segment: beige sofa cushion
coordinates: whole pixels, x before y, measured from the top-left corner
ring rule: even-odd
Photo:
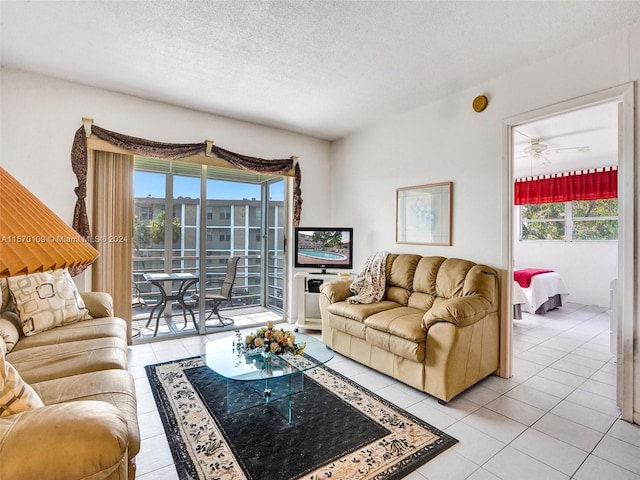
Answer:
[[[384,299],[396,302],[401,305],[407,305],[411,293],[413,289],[413,279],[416,268],[421,257],[419,255],[405,254],[390,254],[387,258],[387,266],[386,270],[387,282],[387,290]]]
[[[8,277],[8,285],[17,311],[21,319],[23,332],[27,336],[51,329],[57,326],[84,320],[91,318],[80,295],[69,273],[65,268],[52,271]]]
[[[393,309],[378,313],[367,318],[364,322],[367,328],[365,334],[366,340],[373,345],[412,361],[420,362],[424,361],[426,333],[421,328],[424,311],[408,307],[398,307]]]
[[[399,287],[411,291],[413,288],[413,279],[416,268],[419,262],[422,257],[420,255],[408,254],[389,254],[387,258],[387,281],[389,285]]]
[[[14,352],[41,346],[62,344],[72,342],[102,338],[118,338],[125,339],[127,326],[125,320],[115,317],[108,317],[104,318],[96,318],[76,323],[60,326],[50,330],[31,336],[21,338],[15,347]]]
[[[0,425],[0,434],[4,441],[2,445],[2,456],[3,460],[0,464],[0,478],[8,480],[73,479],[97,480],[102,479],[119,480],[127,478],[133,479],[134,475],[127,476],[127,461],[128,427],[124,418],[114,406],[104,402],[89,401],[58,404],[36,409],[19,416],[8,417]]]
[[[439,269],[442,264],[446,259],[445,257],[432,256],[434,257],[422,257],[417,265],[413,281],[413,292],[425,293],[434,296],[436,293],[436,281]]]
[[[103,292],[86,292],[80,294],[90,315],[95,318],[100,317],[114,317],[113,306],[113,301],[110,294]]]
[[[404,339],[391,334],[370,328],[366,329],[366,341],[370,344],[386,352],[390,352],[400,357],[416,362],[423,362],[425,358],[425,352],[426,342],[416,342]],[[372,364],[376,363],[372,359]]]
[[[471,268],[468,273],[464,284],[463,295],[479,295],[490,301],[496,311],[499,304],[499,289],[497,272],[492,268],[482,264],[478,264]]]
[[[425,333],[422,329],[422,319],[425,313],[424,311],[408,307],[398,307],[393,309],[378,313],[365,319],[364,323],[367,327],[393,335],[414,342],[424,342],[426,337]]]
[[[125,340],[121,338],[109,337],[50,345],[46,345],[13,351],[7,355],[7,359],[13,364],[27,382],[32,383],[79,374],[110,369],[127,369],[127,345]]]
[[[449,258],[442,263],[438,271],[436,279],[436,295],[439,297],[448,298],[457,297],[463,294],[463,290],[467,274],[470,270],[476,264],[470,261],[453,258]]]
[[[426,332],[433,324],[441,321],[445,321],[453,324],[459,327],[465,327],[473,324],[487,316],[492,310],[492,305],[487,299],[478,295],[459,297],[449,299],[437,299],[433,307],[424,315],[423,324],[423,328]]]
[[[362,322],[346,318],[338,315],[334,315],[330,314],[329,323],[332,329],[349,334],[358,338],[365,339],[366,335],[366,326]]]
[[[108,403],[117,408],[119,413],[126,419],[128,430],[128,452],[129,458],[133,458],[140,450],[140,437],[137,416],[137,406],[134,380],[130,373],[124,370],[105,370],[101,371],[76,375],[32,384],[34,391],[38,393],[45,405],[49,405],[77,401],[97,400]]]
[[[329,306],[328,311],[333,314],[341,316],[355,321],[362,322],[368,317],[379,312],[395,308],[400,306],[398,303],[384,300],[371,304],[351,304],[345,301],[334,303]]]

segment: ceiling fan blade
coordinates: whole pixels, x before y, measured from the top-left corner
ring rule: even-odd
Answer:
[[[591,151],[591,146],[575,146],[573,147],[568,147],[549,149],[543,153],[547,154],[551,153],[554,154],[561,153],[559,154],[568,153],[586,153]]]

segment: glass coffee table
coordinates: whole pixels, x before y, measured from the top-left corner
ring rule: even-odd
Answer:
[[[324,364],[333,358],[334,352],[323,344],[319,339],[299,333],[295,333],[296,344],[306,343],[303,355],[265,353],[262,348],[245,352],[242,346],[245,337],[253,332],[248,330],[239,332],[237,336],[216,339],[205,344],[202,349],[201,356],[205,364],[213,371],[226,379],[227,395],[227,412],[231,413],[240,411],[260,405],[268,404],[277,411],[291,424],[293,417],[293,396],[304,390],[304,372]]]

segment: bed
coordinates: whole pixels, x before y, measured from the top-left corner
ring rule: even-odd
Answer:
[[[521,319],[523,311],[529,313],[542,314],[548,311],[561,306],[563,301],[569,294],[567,287],[558,273],[550,270],[534,269],[516,269],[514,273],[513,290],[512,294],[513,302],[513,311],[514,319]],[[527,279],[529,283],[527,287]]]

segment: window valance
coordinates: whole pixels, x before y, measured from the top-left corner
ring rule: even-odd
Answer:
[[[235,153],[216,146],[209,141],[187,144],[164,143],[126,135],[110,131],[93,124],[90,119],[85,119],[85,124],[76,131],[71,152],[71,159],[72,167],[78,181],[78,185],[74,190],[77,196],[72,227],[84,238],[91,238],[91,230],[89,225],[86,204],[88,158],[87,153],[87,136],[91,135],[137,155],[142,155],[162,159],[175,160],[201,154],[221,158],[238,168],[258,173],[285,174],[294,168],[293,209],[293,226],[298,226],[300,221],[302,205],[301,186],[301,171],[298,163],[294,157],[283,159],[264,159]],[[85,269],[81,267],[71,273],[77,275]]]
[[[590,200],[614,198],[618,197],[617,186],[618,173],[616,166],[594,171],[582,171],[568,172],[541,177],[531,177],[516,179],[514,185],[514,204],[518,205],[562,202],[576,200]]]

